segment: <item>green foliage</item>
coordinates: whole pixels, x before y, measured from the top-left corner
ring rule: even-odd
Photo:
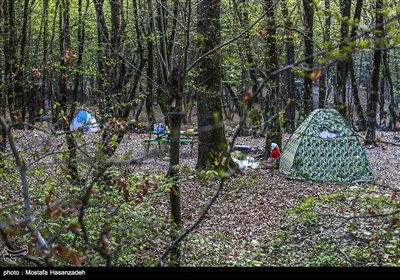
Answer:
[[[400,206],[399,200],[389,189],[382,189],[377,186],[360,186],[356,185],[351,187],[344,186],[333,193],[319,196],[306,198],[288,211],[287,222],[278,229],[272,232],[268,238],[273,241],[266,247],[269,252],[266,262],[272,265],[305,266],[398,266],[400,257],[400,227],[398,210]]]

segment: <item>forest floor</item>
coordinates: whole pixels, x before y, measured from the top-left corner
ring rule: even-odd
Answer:
[[[332,207],[327,204],[318,210],[320,215],[335,215],[340,212],[351,215],[373,213],[371,209],[362,207],[360,198],[367,189],[364,185],[288,180],[276,170],[246,169],[244,175],[228,179],[220,195],[198,227],[182,242],[183,250],[183,266],[254,266],[285,265],[292,266],[310,264],[301,261],[296,255],[290,262],[284,259],[288,252],[284,252],[273,260],[272,245],[277,239],[275,234],[277,230],[288,228],[288,222],[292,220],[292,210],[308,199],[319,198],[324,202],[328,196],[337,197],[338,193],[351,189],[355,192],[343,196],[352,196],[351,200],[343,200],[353,210],[355,197],[360,206],[357,212],[348,213],[335,203]],[[197,144],[194,144],[192,156],[189,145],[181,145],[180,162],[182,172],[179,183],[181,194],[182,219],[184,228],[192,225],[202,213],[204,208],[218,188],[219,178],[204,180],[194,175],[197,161]],[[399,142],[395,142],[395,137],[400,137],[400,132],[385,132],[377,131],[377,138],[382,141],[379,146],[371,149],[367,147],[366,151],[375,179],[376,185],[381,187],[373,190],[369,185],[367,192],[399,202],[399,197],[393,189],[400,190],[400,151]],[[168,228],[169,210],[169,194],[165,191],[151,206],[150,215],[144,219],[163,221],[154,225],[151,247],[146,245],[142,252],[135,254],[135,259],[121,262],[121,265],[148,265],[150,260],[158,257],[169,246],[170,240],[167,233],[161,239],[157,227]],[[129,178],[138,174],[142,176],[164,175],[168,172],[169,159],[168,155],[169,145],[163,144],[160,151],[157,144],[152,144],[150,150],[154,152],[154,156],[149,157],[141,165],[121,168],[121,176]],[[53,154],[65,147],[65,137],[47,138],[39,131],[18,131],[18,144],[21,148],[33,150],[37,147]],[[149,137],[148,133],[128,132],[116,151],[115,157],[126,156],[140,157],[146,154],[146,148],[142,141]],[[237,137],[235,145],[245,145],[263,149],[265,145],[265,138],[248,137]],[[98,143],[101,139],[101,133],[89,133],[81,135],[87,143]],[[341,230],[342,224],[337,223],[336,228],[330,231],[333,235],[326,238],[335,241],[335,234]],[[127,239],[121,246],[129,248],[132,240]],[[62,177],[53,178],[55,184],[62,184]],[[283,148],[290,135],[283,134]],[[46,176],[36,180],[45,186]],[[251,156],[261,155],[258,149]],[[301,233],[303,238],[307,237],[308,231]],[[379,212],[379,205],[373,210]],[[348,265],[355,265],[346,259]],[[396,217],[394,224],[400,223]],[[231,130],[228,123],[227,132]],[[304,239],[299,246],[303,247]],[[379,225],[373,220],[374,226]],[[359,133],[363,138],[365,133]],[[392,146],[389,142],[398,144]],[[298,263],[292,260],[298,258]],[[231,141],[228,133],[227,139]],[[330,218],[327,223],[334,220]],[[44,191],[41,196],[46,196]],[[297,227],[294,231],[296,236]]]
[[[186,265],[202,266],[207,265],[252,265],[250,256],[247,263],[245,252],[254,252],[256,246],[263,248],[271,238],[269,234],[271,230],[278,228],[286,222],[288,210],[307,198],[332,194],[342,188],[349,188],[350,184],[328,183],[288,180],[277,171],[248,169],[244,171],[244,175],[228,180],[222,193],[198,228],[188,237],[190,241],[185,252]],[[366,150],[377,184],[400,188],[400,147],[382,143],[380,147]],[[218,187],[218,181],[209,181],[205,183],[198,179],[190,179],[179,184],[181,189],[182,217],[185,227],[189,226],[195,221]],[[151,149],[157,150],[157,156],[149,160],[134,170],[148,174],[165,174],[168,169],[169,159],[167,154],[168,146],[164,145],[160,152],[157,145],[153,144]],[[128,134],[119,149],[120,152],[134,147],[140,147],[135,151],[142,150],[141,143],[149,134]],[[194,146],[193,156],[190,156],[190,146],[182,145],[180,162],[182,166],[194,169],[197,161],[197,145]],[[265,138],[239,137],[235,144],[240,144],[263,148],[265,144]],[[400,132],[378,132],[379,139],[383,141],[394,142],[394,136],[400,137]],[[169,198],[165,195],[165,200],[161,201],[157,207],[157,213],[163,213],[167,216],[169,212]],[[283,140],[285,144],[290,135],[285,134]]]

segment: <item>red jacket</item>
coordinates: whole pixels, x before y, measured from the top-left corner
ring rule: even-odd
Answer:
[[[271,158],[278,159],[281,155],[280,151],[278,147],[277,147],[273,149],[270,153],[268,157]]]

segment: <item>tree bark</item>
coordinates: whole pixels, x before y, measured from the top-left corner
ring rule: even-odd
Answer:
[[[340,4],[342,20],[341,25],[341,29],[340,33],[341,35],[340,40],[341,46],[340,44],[339,50],[340,60],[337,65],[337,81],[336,85],[337,91],[337,95],[335,98],[335,106],[338,111],[347,119],[347,107],[346,103],[347,83],[347,74],[348,60],[349,54],[347,50],[348,48],[348,43],[346,43],[349,38],[349,23],[351,7],[351,0],[341,0]]]
[[[199,64],[199,89],[197,97],[199,136],[198,153],[197,170],[205,170],[215,168],[222,168],[221,158],[225,156],[227,152],[227,140],[226,140],[221,100],[221,51],[217,50],[204,58]],[[220,0],[205,0],[198,3],[198,31],[204,39],[199,45],[200,55],[205,53],[219,45],[221,40],[220,29]],[[217,161],[217,166],[214,165]]]
[[[146,74],[148,78],[146,82],[146,112],[148,117],[148,121],[150,128],[154,128],[153,127],[155,123],[155,117],[153,105],[153,93],[154,89],[153,85],[154,77],[154,65],[153,60],[154,54],[153,49],[153,42],[151,38],[153,34],[153,30],[151,26],[151,24],[149,24],[148,32],[147,49],[147,69]],[[152,15],[150,13],[149,18],[152,18]],[[151,13],[151,11],[148,12]]]
[[[178,231],[182,226],[181,207],[181,196],[178,181],[180,153],[180,132],[182,123],[183,111],[183,85],[181,82],[181,71],[178,69],[174,69],[168,82],[171,99],[169,99],[169,110],[171,138],[170,145],[170,159],[167,177],[172,179],[172,183],[170,193],[170,203],[171,215],[173,223],[171,234],[171,239],[174,240],[179,236]],[[180,266],[181,256],[181,251],[178,245],[171,250],[171,266]]]
[[[352,56],[351,58],[350,56],[349,63],[349,69],[351,78],[352,94],[353,94],[355,107],[358,119],[358,124],[359,122],[358,129],[360,131],[365,131],[367,128],[365,117],[361,103],[359,96],[358,85],[355,73]]]
[[[243,54],[245,58],[245,63],[250,70],[245,69],[243,71],[249,71],[251,81],[251,87],[253,92],[258,88],[256,64],[253,53],[253,48],[251,44],[250,32],[246,32],[243,36],[243,42],[240,47],[243,51]],[[250,24],[249,5],[248,1],[244,0],[240,0],[239,2],[233,1],[240,23],[242,29],[247,28]],[[256,120],[250,120],[253,124]],[[257,103],[257,100],[252,101]]]
[[[318,108],[322,109],[326,107],[326,99],[329,94],[329,90],[330,86],[329,77],[330,67],[328,66],[322,74],[320,78],[319,85],[319,93]],[[324,44],[330,41],[331,18],[330,4],[330,0],[326,0],[324,1],[325,7],[325,31],[323,36],[324,40]]]
[[[279,82],[279,75],[270,75],[279,68],[279,64],[277,50],[275,12],[273,8],[274,2],[273,0],[266,0],[267,18],[267,32],[266,49],[267,53],[266,66],[268,79],[266,84],[269,91],[267,95],[267,100],[264,115],[266,134],[266,151],[270,151],[271,143],[276,143],[280,148],[282,143],[282,133],[280,125],[280,121],[278,116],[280,111],[279,104],[280,97]]]
[[[0,4],[0,31],[3,37],[3,46],[1,46],[4,51],[4,58],[6,61],[7,55],[5,52],[7,49],[7,42],[5,39],[7,38],[6,15],[6,10],[7,12],[6,6],[8,5],[7,1],[2,1]],[[6,142],[6,131],[4,126],[0,125],[0,168],[4,167],[5,160]],[[6,110],[7,102],[6,96],[7,92],[2,88],[0,88],[0,117],[6,120]],[[7,71],[3,74],[7,75]]]
[[[400,130],[396,128],[396,124],[398,120],[398,117],[395,110],[395,105],[396,107],[395,100],[393,82],[388,62],[388,50],[384,50],[383,58],[384,74],[388,82],[389,88],[389,93],[390,99],[388,108],[390,113],[389,129],[394,130]]]
[[[359,96],[358,85],[355,73],[354,64],[353,59],[351,54],[348,61],[348,66],[347,70],[350,71],[351,83],[352,88],[352,92],[354,99],[355,107],[358,119],[359,125],[358,129],[361,131],[365,131],[367,128],[365,117]],[[363,0],[357,0],[355,10],[354,17],[353,19],[354,23],[351,29],[350,38],[354,38],[357,34],[359,22],[361,17],[363,2]],[[362,61],[359,63],[362,64]]]
[[[72,54],[71,46],[70,29],[70,16],[69,12],[70,8],[70,0],[62,0],[60,8],[59,17],[59,29],[60,27],[59,44],[60,50],[59,54],[61,58],[60,61],[59,91],[58,102],[60,104],[56,109],[56,116],[58,123],[64,130],[68,130],[68,124],[63,118],[68,116],[68,83],[69,79],[68,76],[68,67],[69,69],[72,62],[71,56]]]
[[[18,73],[15,77],[15,113],[19,118],[19,122],[25,122],[26,118],[26,97],[28,89],[28,84],[25,77],[23,76],[27,75],[26,68],[26,57],[27,35],[27,30],[29,17],[28,14],[29,0],[25,0],[23,8],[23,15],[21,35],[20,48],[18,69]],[[15,128],[18,129],[24,129],[24,125],[16,125]],[[33,104],[31,101],[29,105]]]
[[[17,111],[15,111],[16,103],[16,99],[14,95],[15,81],[14,76],[17,70],[16,65],[17,65],[16,56],[16,50],[15,15],[14,0],[5,0],[3,6],[4,14],[7,19],[5,20],[6,24],[4,28],[4,52],[5,76],[5,80],[7,87],[7,96],[9,112],[12,123],[16,123],[16,117]]]
[[[368,128],[366,138],[366,145],[376,145],[376,119],[377,105],[379,93],[379,76],[381,63],[382,53],[381,49],[384,44],[383,40],[384,36],[384,28],[385,27],[381,26],[376,28],[376,40],[377,38],[376,48],[374,52],[374,57],[372,73],[371,82],[371,94],[368,103],[367,111],[368,119]],[[377,0],[375,10],[375,24],[380,25],[383,21],[383,16],[382,12],[383,6],[383,0]]]
[[[80,72],[82,71],[82,63],[84,50],[85,34],[85,19],[83,16],[82,5],[82,0],[78,0],[78,28],[77,32],[78,50],[78,54],[77,61],[75,66],[77,70],[75,74],[74,85],[72,97],[71,112],[69,119],[69,123],[73,120],[73,116],[76,109],[78,98],[78,94],[81,81],[82,80]],[[89,5],[89,0],[86,0],[85,14],[87,14],[88,9]]]
[[[286,103],[286,130],[290,133],[295,130],[296,100],[295,75],[291,68],[290,70],[286,71],[287,100]],[[288,9],[286,0],[282,2],[282,14],[286,19],[285,23],[286,27],[286,35],[285,39],[286,45],[286,65],[292,65],[295,60],[295,52],[294,41],[292,31],[293,24]]]
[[[383,75],[382,75],[380,84],[379,99],[379,127],[381,127],[383,125],[386,118],[385,113],[385,109],[384,111],[385,105],[385,80]]]
[[[312,71],[313,64],[314,60],[312,56],[314,51],[313,42],[313,36],[314,14],[314,7],[313,0],[303,0],[304,15],[305,27],[305,35],[304,39],[305,45],[304,54],[305,58],[310,57],[305,61],[307,70],[305,71],[304,86],[304,112],[307,116],[313,109],[313,82],[310,78]]]

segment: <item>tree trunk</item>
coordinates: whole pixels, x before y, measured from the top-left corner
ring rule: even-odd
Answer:
[[[279,106],[279,75],[270,75],[278,69],[279,65],[277,49],[276,31],[275,12],[273,8],[274,1],[270,0],[266,0],[267,18],[267,44],[266,49],[267,53],[266,66],[268,79],[266,84],[271,94],[267,94],[267,100],[264,115],[266,134],[266,151],[270,151],[271,143],[276,143],[280,148],[282,143],[282,133],[280,125],[279,114],[280,109]]]
[[[3,5],[5,17],[9,17],[5,22],[7,23],[4,28],[4,51],[5,77],[5,81],[7,85],[7,97],[10,117],[13,124],[16,122],[16,116],[18,112],[14,110],[16,110],[16,103],[14,94],[15,82],[14,75],[17,71],[16,64],[17,66],[16,55],[16,48],[15,17],[14,0],[5,0]]]
[[[296,100],[295,75],[291,68],[290,70],[286,71],[286,83],[287,91],[286,112],[286,129],[290,134],[295,130]],[[295,62],[295,52],[294,41],[292,31],[293,24],[291,18],[289,14],[287,5],[287,1],[282,1],[282,14],[286,20],[285,25],[286,23],[286,40],[285,38],[286,46],[286,64],[291,65]]]
[[[395,100],[393,83],[388,62],[388,50],[385,50],[383,54],[383,58],[384,74],[388,82],[389,88],[389,96],[390,96],[389,100],[389,105],[388,107],[390,115],[389,128],[392,130],[397,130],[396,128],[396,124],[398,120],[398,117],[395,110]],[[397,66],[397,63],[394,64]]]
[[[233,102],[234,106],[235,109],[232,110],[231,114],[234,114],[235,111],[238,113],[239,117],[242,117],[243,113],[243,103],[242,103],[230,84],[226,83],[225,86]]]
[[[352,88],[352,92],[354,99],[355,107],[358,119],[359,124],[358,129],[361,131],[365,131],[367,128],[365,117],[359,96],[358,85],[355,73],[354,64],[353,58],[351,54],[348,61],[348,66],[347,70],[350,71],[351,83]],[[351,40],[357,35],[358,27],[362,12],[363,0],[357,0],[355,10],[354,17],[353,19],[354,23],[351,28],[351,32],[350,36]],[[362,64],[362,61],[359,63]],[[362,60],[362,55],[361,58]]]
[[[347,119],[347,107],[346,103],[347,83],[347,75],[348,59],[349,55],[348,50],[348,46],[347,42],[349,38],[349,23],[351,7],[351,0],[341,0],[341,14],[342,18],[341,27],[341,33],[340,44],[339,50],[340,60],[337,65],[337,82],[336,86],[337,90],[337,95],[335,98],[335,106],[338,111]]]
[[[70,33],[69,13],[70,7],[70,0],[62,0],[60,10],[59,26],[60,30],[59,42],[60,50],[60,65],[59,88],[60,86],[58,101],[60,105],[56,109],[56,117],[59,122],[58,123],[64,130],[68,130],[68,123],[65,122],[63,118],[68,115],[68,70],[72,62],[72,55]]]
[[[98,35],[98,68],[99,74],[96,79],[98,92],[99,102],[99,109],[102,123],[106,123],[112,116],[111,108],[113,101],[112,103],[111,92],[108,92],[109,89],[107,85],[110,74],[107,67],[110,59],[109,32],[106,25],[103,8],[104,0],[94,0],[94,4],[95,6],[97,23]]]
[[[155,117],[153,105],[153,83],[154,77],[153,48],[153,42],[150,38],[147,41],[147,69],[146,74],[149,79],[147,79],[146,86],[146,112],[148,117],[148,121],[150,128],[154,128],[153,127],[155,123]],[[151,28],[149,28],[149,38],[152,33],[153,33]]]
[[[5,38],[7,38],[6,15],[6,6],[9,4],[5,1],[0,1],[0,31],[3,38],[3,46],[1,46],[4,51],[4,58],[6,61],[7,57],[6,51],[7,49],[7,42]],[[4,167],[5,160],[4,162],[6,147],[6,132],[4,127],[0,125],[0,168]],[[0,87],[0,116],[6,119],[6,107],[7,105],[6,92],[3,87]],[[3,74],[7,75],[7,72]]]
[[[385,125],[385,118],[386,120],[385,112],[384,107],[385,109],[385,80],[383,76],[382,75],[380,84],[379,103],[379,127],[382,127],[380,126]]]
[[[250,76],[251,84],[251,88],[253,92],[258,88],[256,64],[253,53],[254,49],[252,46],[251,37],[250,38],[251,32],[246,32],[243,36],[243,42],[240,46],[241,50],[243,51],[243,55],[245,59],[244,63],[247,65],[242,71],[248,71]],[[249,5],[249,1],[244,0],[240,0],[237,4],[236,1],[232,1],[235,6],[235,9],[239,19],[241,28],[243,29],[247,28],[250,24]],[[255,118],[250,115],[249,123],[251,124],[259,122],[259,119]],[[257,100],[253,100],[253,102],[259,102],[258,98]]]
[[[366,138],[366,145],[376,145],[376,119],[377,105],[379,93],[379,77],[381,61],[382,53],[381,49],[383,46],[382,38],[384,38],[384,30],[383,26],[377,27],[376,40],[377,38],[376,48],[374,52],[374,57],[372,74],[371,81],[371,94],[368,103],[367,113],[368,117],[368,128]],[[375,24],[380,25],[383,21],[383,16],[382,12],[383,4],[383,0],[376,0],[375,19]]]
[[[305,35],[304,39],[305,43],[304,55],[307,59],[306,60],[306,69],[307,67],[306,74],[304,80],[304,112],[307,116],[313,109],[313,82],[310,78],[312,71],[313,63],[314,61],[312,56],[314,51],[313,44],[313,36],[314,14],[314,7],[313,0],[303,0],[304,15],[305,27]]]
[[[328,66],[322,74],[320,78],[319,85],[319,93],[318,108],[322,109],[326,107],[326,106],[325,102],[328,95],[328,87],[330,87],[329,77],[330,67]],[[326,0],[324,1],[325,7],[325,32],[323,38],[324,36],[324,44],[330,41],[331,18],[330,4],[330,0]]]
[[[20,46],[19,63],[18,69],[19,69],[14,81],[15,85],[15,96],[14,100],[15,110],[15,115],[17,115],[20,122],[25,122],[26,118],[26,97],[28,89],[26,85],[28,84],[25,77],[28,74],[25,72],[26,68],[26,56],[25,52],[27,44],[27,28],[29,19],[28,14],[29,0],[24,0],[23,13],[22,25]],[[17,129],[23,129],[25,125],[18,125],[14,127]]]
[[[227,152],[227,140],[226,140],[221,100],[221,52],[217,50],[204,58],[199,64],[199,83],[200,85],[197,97],[199,136],[198,155],[197,170],[204,170],[222,167],[221,158],[225,156]],[[216,46],[220,44],[221,39],[220,34],[220,0],[205,0],[198,3],[198,32],[203,36],[204,40],[199,46],[200,54],[204,54]],[[215,167],[215,162],[219,163]]]
[[[359,122],[358,129],[360,131],[365,131],[367,128],[365,117],[361,103],[359,96],[358,85],[356,78],[353,61],[352,57],[350,57],[349,62],[349,68],[351,79],[352,92],[354,99],[355,107],[358,119],[358,124]]]
[[[182,227],[181,208],[181,197],[178,181],[180,153],[180,132],[182,123],[183,111],[183,85],[181,82],[181,71],[175,68],[170,77],[168,82],[169,88],[169,96],[172,96],[169,100],[169,110],[171,138],[170,145],[170,159],[167,177],[172,179],[172,184],[170,192],[170,203],[171,215],[173,223],[171,234],[171,239],[174,240],[179,236],[178,230]],[[171,266],[180,266],[181,254],[180,246],[176,246],[171,251]]]
[[[82,0],[78,0],[78,28],[77,32],[78,40],[78,54],[77,61],[75,66],[77,70],[75,74],[74,85],[72,97],[71,109],[70,111],[71,113],[69,118],[69,122],[72,122],[78,99],[78,93],[81,81],[82,80],[80,72],[82,71],[82,63],[84,50],[85,34],[85,19],[82,13]],[[87,0],[86,3],[85,13],[86,15],[88,10],[89,4],[89,0]]]

